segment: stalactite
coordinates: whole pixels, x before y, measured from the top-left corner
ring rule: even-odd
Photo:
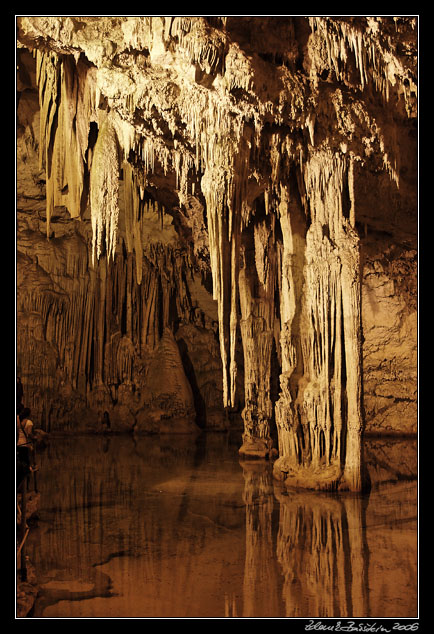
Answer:
[[[40,142],[39,146],[40,166],[46,169],[47,227],[47,237],[50,237],[50,220],[55,206],[65,205],[72,217],[80,217],[84,211],[88,193],[85,189],[85,171],[89,171],[91,155],[87,156],[89,131],[90,122],[96,119],[96,95],[93,70],[80,59],[76,62],[71,56],[60,56],[55,53],[46,53],[37,51],[36,61],[40,106]]]
[[[53,152],[51,142],[53,121],[57,110],[58,88],[58,73],[59,63],[57,55],[54,53],[45,54],[37,51],[36,62],[36,72],[39,89],[40,115],[40,132],[39,155],[40,169],[44,166],[47,174],[46,193],[46,197],[47,201],[46,206],[47,238],[50,234],[50,221],[54,205],[53,179],[51,178],[52,158]]]
[[[107,249],[108,257],[114,257],[116,246],[117,229],[119,213],[119,205],[118,201],[119,185],[120,163],[118,141],[116,131],[110,116],[109,114],[100,129],[94,151],[90,179],[90,199],[93,235],[92,254],[93,262],[100,257],[104,239]]]
[[[135,252],[136,270],[136,275],[137,283],[141,285],[142,277],[142,270],[143,248],[140,214],[141,201],[140,198],[140,191],[134,178],[134,171],[130,163],[124,161],[123,165],[124,197],[125,231],[127,248],[128,252]]]
[[[360,78],[360,89],[363,90],[370,79],[377,90],[380,91],[385,101],[389,101],[390,87],[400,84],[400,91],[404,96],[407,115],[412,109],[408,93],[405,89],[405,81],[409,84],[410,80],[415,91],[412,79],[395,54],[381,44],[377,35],[381,18],[363,18],[367,22],[362,26],[355,26],[347,19],[333,20],[331,18],[309,17],[313,35],[325,43],[329,67],[334,69],[337,79],[341,81],[345,80],[346,64],[349,53],[353,55]],[[413,26],[415,29],[415,20]]]
[[[214,31],[212,40],[210,36],[211,32],[206,22],[205,18],[199,17],[190,18],[180,17],[171,18],[171,23],[169,31],[171,35],[177,37],[179,42],[179,46],[181,50],[191,63],[195,63],[199,65],[201,69],[210,74],[215,71],[216,64],[220,63],[225,44],[225,40],[224,35]]]
[[[242,205],[245,199],[248,173],[248,145],[238,129],[226,138],[224,124],[222,128],[214,127],[214,135],[209,135],[202,153],[205,169],[201,182],[202,190],[206,198],[211,268],[213,279],[213,296],[218,302],[220,344],[223,368],[223,390],[225,406],[230,406],[235,400],[236,373],[235,350],[238,318],[237,313],[237,300],[240,240]],[[240,142],[235,148],[231,137]]]

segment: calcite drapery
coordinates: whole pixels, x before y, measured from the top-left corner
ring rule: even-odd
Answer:
[[[65,205],[72,217],[81,217],[87,204],[89,173],[92,149],[89,145],[90,123],[96,120],[97,96],[95,81],[95,69],[79,57],[76,62],[72,56],[60,56],[54,52],[36,51],[36,76],[39,88],[40,110],[40,136],[39,151],[40,165],[45,167],[47,183],[46,192],[47,236],[50,236],[50,219],[55,206]]]
[[[119,195],[119,176],[120,168],[118,146],[116,130],[108,115],[99,131],[97,141],[95,145],[90,178],[90,202],[92,213],[93,245],[92,254],[100,257],[103,240],[107,247],[108,258],[113,257],[116,246],[116,232],[118,223],[119,209],[118,199]]]
[[[47,236],[53,207],[64,204],[73,218],[82,216],[89,198],[93,232],[93,252],[98,262],[115,255],[118,231],[124,231],[126,248],[136,263],[136,282],[146,283],[144,251],[147,238],[142,226],[146,208],[160,211],[168,200],[170,214],[178,219],[191,196],[205,209],[209,260],[218,315],[224,405],[229,408],[236,402],[236,349],[239,330],[244,351],[245,435],[242,452],[246,455],[268,454],[271,448],[271,428],[276,420],[280,457],[274,472],[325,487],[347,486],[358,490],[362,485],[360,444],[362,428],[360,273],[357,196],[355,192],[360,171],[385,171],[396,185],[399,181],[399,147],[394,120],[386,116],[384,104],[394,105],[396,118],[415,117],[416,89],[413,18],[326,18],[286,16],[256,20],[249,17],[101,17],[22,17],[17,34],[22,45],[37,50],[41,116],[41,152],[47,172]],[[280,395],[274,407],[270,392],[271,360],[274,353],[281,367]],[[89,339],[89,367],[101,354],[101,343],[95,344],[96,358]],[[127,320],[135,321],[130,297],[126,303]],[[150,299],[140,315],[148,315],[156,304]],[[167,322],[168,303],[165,299],[163,322]]]

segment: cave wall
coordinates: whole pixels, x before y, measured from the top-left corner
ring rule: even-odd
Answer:
[[[110,260],[103,246],[100,258],[92,264],[94,241],[89,208],[76,218],[65,204],[54,204],[47,239],[46,174],[40,163],[40,110],[35,75],[35,59],[23,48],[19,53],[17,125],[17,213],[17,374],[24,383],[26,404],[31,407],[34,420],[46,430],[102,430],[103,411],[108,411],[114,431],[136,430],[144,432],[189,431],[198,427],[226,429],[229,423],[222,404],[221,365],[217,333],[217,308],[205,280],[206,273],[194,264],[194,252],[177,233],[191,232],[188,222],[199,237],[194,244],[200,250],[200,234],[203,230],[203,206],[194,200],[186,207],[175,231],[174,219],[149,194],[141,208],[141,239],[146,248],[134,251],[134,230],[127,231],[128,218],[121,218],[115,259]],[[133,195],[128,188],[127,174],[120,173],[117,184],[123,213]],[[88,142],[94,146],[97,133],[91,126]]]
[[[364,407],[367,424],[366,429],[374,433],[415,433],[417,429],[417,335],[418,329],[417,306],[417,252],[413,249],[403,249],[400,245],[386,246],[381,254],[366,256],[363,273],[362,299],[363,309],[362,313],[364,342],[363,347]]]
[[[282,473],[307,468],[329,470],[328,481],[347,480],[354,489],[360,487],[361,439],[364,431],[403,433],[416,431],[417,261],[417,18],[209,17],[36,17],[18,17],[17,92],[17,365],[36,419],[48,428],[97,428],[102,411],[108,410],[116,428],[158,432],[177,419],[179,427],[228,428],[228,413],[242,414],[244,433],[241,454],[266,455],[278,445]],[[157,372],[170,373],[175,377],[168,393],[161,393]]]
[[[102,413],[108,410],[113,430],[161,431],[164,419],[177,419],[171,429],[186,428],[185,419],[200,426],[226,429],[227,423],[222,405],[221,368],[215,321],[204,313],[190,295],[187,278],[192,282],[201,276],[188,265],[186,254],[173,245],[155,243],[142,264],[142,278],[140,286],[136,280],[134,257],[121,247],[114,263],[107,264],[107,257],[101,258],[95,268],[89,268],[91,241],[89,223],[71,220],[66,213],[52,218],[53,235],[48,242],[45,236],[45,222],[35,221],[27,212],[19,212],[19,237],[17,254],[17,372],[24,384],[26,404],[31,407],[35,421],[48,431],[70,429],[102,430]],[[198,387],[195,392],[202,406],[195,405],[192,387]]]

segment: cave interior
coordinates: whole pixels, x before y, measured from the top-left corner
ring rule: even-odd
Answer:
[[[399,436],[417,434],[418,106],[417,87],[418,22],[416,17],[200,16],[147,17],[117,16],[21,16],[17,17],[16,141],[16,363],[34,424],[46,433],[101,433],[108,413],[112,433],[193,434],[203,431],[241,430],[240,457],[247,459],[274,459],[273,477],[288,484],[316,489],[361,491],[365,487],[363,439],[367,434]]]

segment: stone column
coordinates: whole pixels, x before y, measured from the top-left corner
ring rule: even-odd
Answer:
[[[239,451],[241,455],[256,458],[266,458],[272,449],[272,440],[270,434],[270,424],[273,414],[273,406],[270,396],[271,358],[274,334],[274,300],[276,259],[274,233],[274,216],[261,220],[247,227],[242,237],[241,259],[239,277],[239,286],[241,313],[240,323],[244,357],[245,406],[242,415],[244,422],[243,443]]]
[[[281,353],[282,357],[281,394],[276,406],[276,419],[279,435],[279,458],[275,465],[275,476],[290,483],[315,489],[348,489],[360,492],[364,486],[362,471],[362,451],[361,316],[359,239],[354,227],[355,218],[353,193],[349,176],[351,161],[344,156],[327,152],[317,152],[304,169],[306,192],[305,216],[306,238],[295,241],[294,223],[297,216],[296,209],[290,206],[294,196],[282,191],[280,207],[280,220],[283,238],[283,250],[281,272]]]

